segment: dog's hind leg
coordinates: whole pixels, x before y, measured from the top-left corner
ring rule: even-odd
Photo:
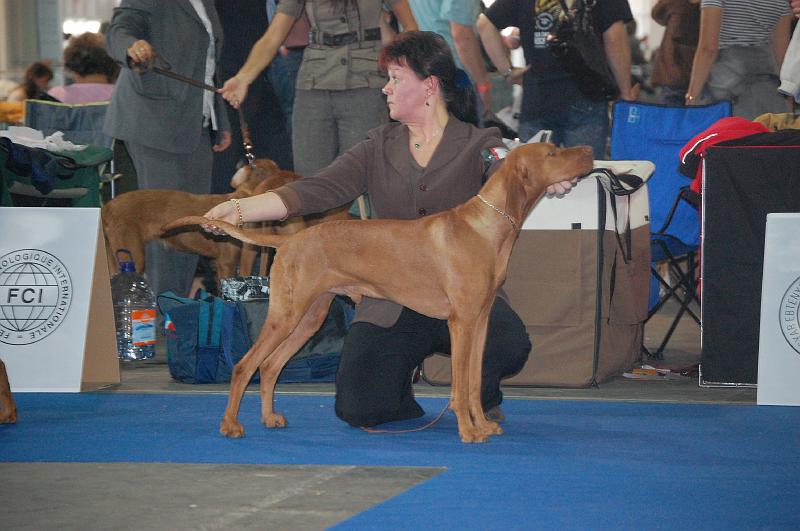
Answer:
[[[220,432],[227,437],[243,437],[244,429],[237,419],[238,412],[244,392],[255,371],[267,360],[273,357],[282,344],[303,321],[309,310],[321,294],[310,291],[303,293],[294,293],[295,297],[289,297],[284,290],[274,289],[267,318],[254,344],[233,369],[228,403],[220,427]],[[295,351],[285,353],[284,364]],[[309,338],[314,330],[307,332]]]
[[[299,317],[295,320],[279,319],[276,313],[270,312],[265,323],[254,344],[241,360],[235,365],[232,373],[231,384],[228,401],[224,415],[220,425],[220,432],[227,437],[237,438],[245,436],[243,426],[237,420],[238,412],[244,392],[253,375],[263,361],[271,355],[291,332]],[[269,333],[264,334],[267,329]]]
[[[286,364],[308,340],[322,325],[328,314],[331,302],[335,295],[331,293],[323,293],[314,302],[293,331],[273,353],[260,365],[260,393],[262,404],[262,422],[269,428],[285,427],[287,423],[284,416],[274,411],[274,392],[278,377]]]

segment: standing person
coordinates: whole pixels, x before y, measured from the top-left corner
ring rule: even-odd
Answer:
[[[212,151],[224,151],[231,143],[230,126],[223,99],[216,94],[150,71],[134,72],[130,65],[150,65],[159,56],[169,62],[175,73],[216,86],[222,46],[222,29],[212,0],[123,0],[114,12],[107,34],[107,45],[110,54],[122,67],[106,118],[104,133],[124,142],[135,166],[139,189],[170,189],[196,193],[210,193],[212,170]],[[199,257],[151,242],[146,248],[147,276],[155,293],[170,289],[184,295],[188,295],[197,267]]]
[[[110,100],[114,87],[113,82],[120,68],[106,52],[103,34],[86,32],[78,36],[71,37],[63,53],[63,65],[73,78],[73,84],[53,87],[47,92],[61,102],[71,104],[85,103]]]
[[[382,0],[281,0],[266,32],[253,47],[246,62],[235,76],[226,81],[220,92],[234,107],[238,107],[247,95],[248,86],[270,64],[298,18],[306,11],[311,29],[297,78],[292,124],[292,147],[295,171],[301,175],[310,175],[326,166],[338,156],[364,138],[367,131],[387,121],[385,102],[380,90],[384,80],[376,62],[381,46],[380,19],[382,15]],[[406,0],[389,0],[390,5],[404,29],[416,29],[416,23]]]
[[[364,192],[370,192],[375,218],[414,219],[451,208],[473,197],[481,187],[485,171],[491,174],[500,164],[496,159],[488,169],[483,154],[504,145],[497,128],[479,129],[462,121],[464,92],[455,86],[456,68],[447,43],[437,33],[413,31],[402,34],[382,51],[381,63],[388,68],[389,78],[384,87],[391,118],[398,121],[373,129],[368,136],[315,175],[258,196],[220,204],[204,215],[210,219],[219,219],[235,224],[245,221],[274,220],[305,213],[320,212],[349,202]],[[414,368],[433,352],[450,352],[447,322],[422,315],[393,302],[363,297],[344,343],[336,384],[336,414],[351,425],[364,426],[417,417],[424,413],[414,398],[411,379]],[[488,417],[496,421],[502,419],[500,380],[519,371],[527,360],[531,345],[525,327],[502,292],[495,301],[490,316],[483,369],[482,401]],[[552,186],[550,192],[562,192],[572,186],[569,182]]]
[[[303,13],[295,22],[287,36],[279,48],[273,60],[267,69],[267,77],[278,100],[283,115],[286,131],[290,140],[292,137],[292,120],[295,92],[295,87],[305,48],[308,44],[308,39],[310,27],[307,16]],[[276,13],[278,0],[266,0],[268,23],[270,25]]]
[[[468,116],[467,121],[476,125],[480,123],[479,117],[490,111],[491,93],[491,84],[487,73],[475,27],[481,8],[481,0],[409,0],[409,4],[421,30],[436,32],[445,38],[452,51],[457,67],[468,75],[468,79],[463,78],[461,73],[456,82],[469,83],[476,94],[474,114]]]
[[[700,35],[698,45],[694,58],[690,82],[685,97],[686,105],[703,104],[720,100],[733,100],[733,115],[748,119],[752,119],[764,113],[781,113],[790,111],[790,100],[778,93],[780,68],[790,40],[792,15],[787,0],[701,0]]]
[[[518,136],[524,141],[542,129],[552,130],[554,143],[568,146],[589,145],[593,147],[595,158],[603,158],[609,129],[608,104],[607,100],[592,100],[582,94],[573,75],[565,70],[546,45],[547,35],[563,15],[561,4],[558,0],[498,0],[479,18],[478,27],[482,41],[495,66],[513,80],[514,75],[499,33],[501,29],[512,26],[518,27],[526,60],[530,68],[523,77],[523,99]],[[638,86],[631,86],[631,52],[625,24],[633,18],[627,0],[604,0],[595,3],[593,9],[595,28],[601,35],[606,57],[620,93],[619,99],[634,100],[638,97]]]
[[[655,87],[661,87],[660,96],[661,103],[676,106],[683,105],[691,75],[691,69],[699,35],[700,13],[699,0],[658,0],[651,12],[652,20],[665,27],[661,44],[655,54],[650,82]]]

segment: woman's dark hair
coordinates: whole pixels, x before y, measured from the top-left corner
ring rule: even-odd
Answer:
[[[32,99],[38,96],[41,92],[35,81],[37,79],[46,78],[48,82],[53,79],[53,71],[45,62],[34,62],[27,68],[24,75],[23,86],[26,94],[26,98]]]
[[[474,122],[470,119],[472,115],[476,115],[474,107],[474,92],[466,75],[457,69],[450,49],[446,41],[438,33],[423,31],[409,31],[398,34],[394,41],[383,48],[379,60],[381,68],[386,70],[391,63],[408,66],[421,80],[433,75],[437,78],[448,110],[460,120]]]
[[[75,37],[70,38],[69,42],[63,53],[64,67],[78,75],[83,76],[94,74],[104,74],[111,83],[116,77],[119,66],[113,60],[106,51],[102,34],[87,32]]]

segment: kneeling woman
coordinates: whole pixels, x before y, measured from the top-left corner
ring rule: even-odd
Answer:
[[[435,33],[414,31],[402,34],[382,51],[381,64],[388,70],[389,80],[383,88],[391,117],[397,121],[372,130],[366,138],[316,174],[267,193],[240,201],[241,214],[245,222],[283,219],[287,217],[320,212],[349,203],[363,193],[368,191],[374,218],[413,219],[452,208],[468,200],[480,190],[485,169],[482,151],[503,145],[497,129],[478,129],[458,119],[463,103],[455,82],[456,67],[447,43]],[[414,369],[431,353],[451,351],[447,321],[430,318],[387,300],[364,298],[356,310],[356,317],[344,343],[336,384],[336,415],[353,426],[366,426],[419,417],[424,412],[414,398],[411,379]],[[521,370],[532,347],[524,325],[501,292],[492,308],[483,365],[482,404],[490,419],[500,420],[500,380]],[[236,224],[241,221],[235,206],[225,201],[204,216]],[[571,183],[560,183],[560,192]],[[497,162],[488,171],[496,170]]]

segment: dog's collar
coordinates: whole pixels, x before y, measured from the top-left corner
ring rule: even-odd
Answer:
[[[483,197],[479,194],[476,196],[485,204],[497,212],[502,216],[510,223],[516,233],[519,231],[518,226],[514,219],[508,214],[488,201]]]

